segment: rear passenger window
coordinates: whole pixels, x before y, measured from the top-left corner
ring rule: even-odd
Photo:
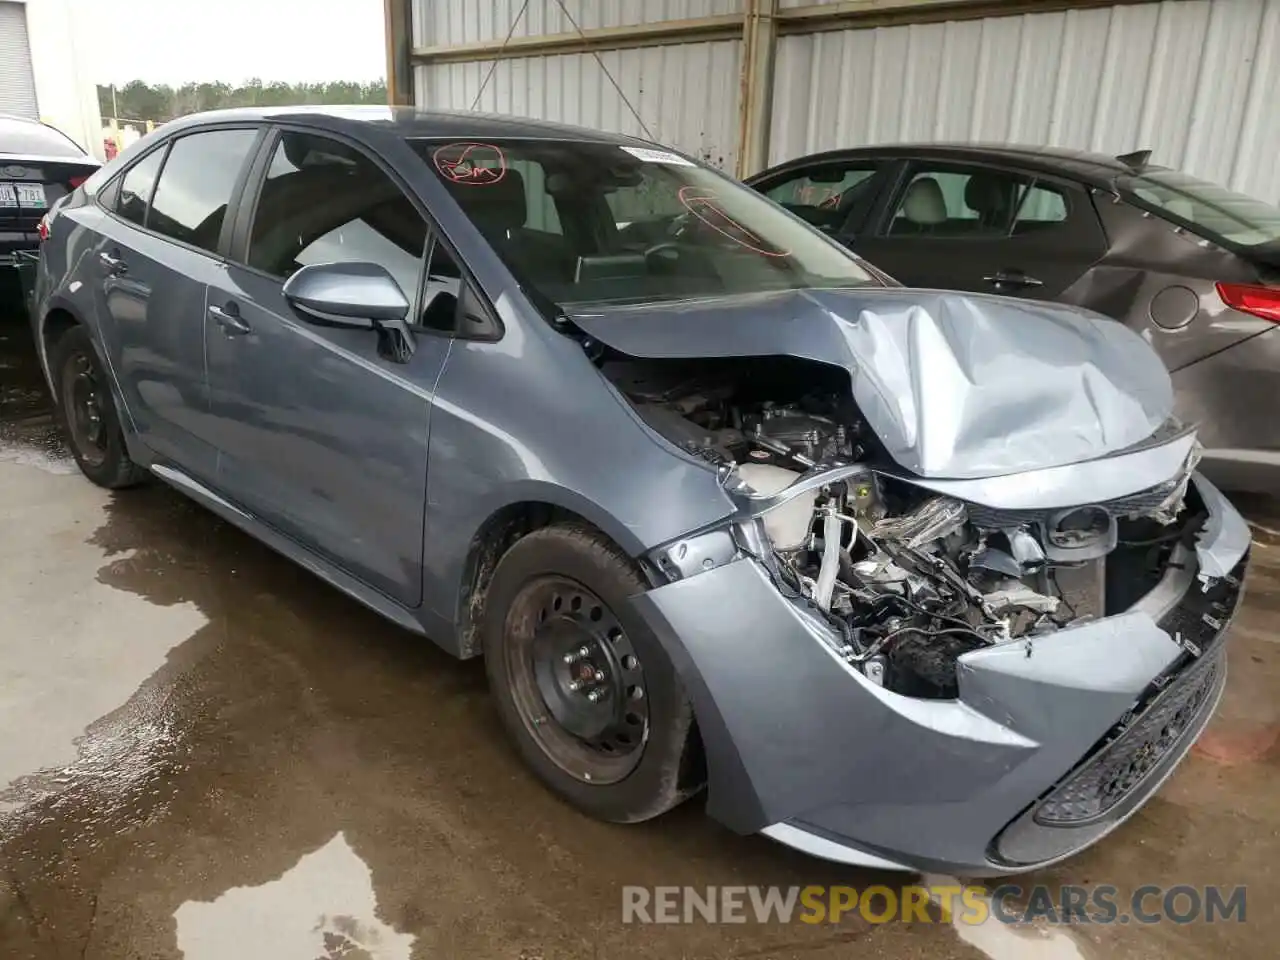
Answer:
[[[140,226],[144,225],[148,206],[166,150],[161,148],[143,158],[127,171],[123,178],[116,207],[119,216]]]
[[[285,131],[277,145],[260,194],[253,221],[247,259],[250,266],[282,279],[306,265],[330,262],[371,262],[384,266],[411,300],[416,290],[427,237],[427,224],[402,189],[366,155],[344,143],[313,135]]]
[[[1048,225],[1065,222],[1068,217],[1068,205],[1067,196],[1061,191],[1047,184],[1038,182],[1025,192],[1014,223],[1013,233],[1016,235],[1039,230]]]
[[[97,194],[98,202],[105,208],[109,210],[117,210],[120,198],[122,177],[116,177],[110,181],[107,185],[99,190]]]
[[[1003,237],[1009,235],[1015,213],[1031,180],[1013,174],[984,170],[965,172],[942,170],[919,170],[912,178],[896,210],[890,229],[891,234],[962,238]]]
[[[1067,194],[1055,187],[1027,176],[993,170],[917,169],[895,211],[889,230],[891,235],[967,239],[991,239],[1037,232],[1068,219],[1069,210]]]
[[[182,136],[173,142],[156,188],[146,226],[166,236],[212,252],[217,249],[222,227],[236,181],[257,137],[256,129],[210,131]]]

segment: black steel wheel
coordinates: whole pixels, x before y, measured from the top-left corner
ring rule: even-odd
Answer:
[[[64,362],[61,379],[61,402],[66,414],[66,419],[72,445],[87,465],[99,468],[106,458],[108,445],[102,410],[102,397],[107,388],[100,380],[88,354],[84,350],[76,349],[68,352]]]
[[[111,489],[134,485],[145,477],[145,473],[130,460],[107,378],[86,329],[78,326],[68,330],[58,339],[49,358],[57,395],[57,406],[65,427],[72,453],[83,473],[96,484]]]
[[[547,755],[568,774],[589,783],[604,785],[623,780],[640,760],[648,730],[648,715],[643,668],[615,613],[586,586],[558,575],[533,578],[524,586],[509,609],[506,626],[507,640],[504,652],[516,706],[524,723]]]
[[[691,707],[669,658],[648,626],[630,610],[627,600],[647,587],[631,560],[598,532],[582,526],[568,525],[540,529],[519,540],[497,565],[485,599],[483,633],[486,666],[502,719],[528,764],[551,787],[585,812],[613,822],[632,822],[657,816],[700,788],[704,778]]]

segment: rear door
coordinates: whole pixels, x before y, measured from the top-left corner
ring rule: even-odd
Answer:
[[[1054,300],[1106,252],[1105,236],[1088,194],[1080,184],[1002,168],[946,162],[910,161],[896,191],[853,244],[855,251],[910,286],[974,291]]]
[[[432,235],[422,211],[389,169],[361,146],[325,135],[286,128],[264,157],[254,208],[237,233],[232,260],[220,269],[210,295],[206,335],[212,424],[219,453],[217,485],[221,493],[275,529],[408,608],[421,602],[428,435],[434,388],[450,348],[460,272],[443,246],[433,249],[427,297],[423,297],[424,257]],[[411,357],[396,359],[385,356],[373,331],[320,326],[297,314],[282,295],[283,282],[301,266],[328,262],[374,262],[394,276],[420,320]]]
[[[99,325],[130,417],[139,438],[159,456],[207,483],[214,477],[217,453],[208,440],[208,408],[204,356],[204,329],[207,287],[219,276],[224,233],[230,230],[226,215],[244,175],[260,134],[259,128],[242,126],[197,131],[166,141],[131,165],[101,197],[114,216],[106,218],[93,252]]]

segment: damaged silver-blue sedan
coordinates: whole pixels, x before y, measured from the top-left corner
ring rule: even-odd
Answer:
[[[230,111],[179,120],[131,148],[48,213],[33,318],[44,365],[79,464],[90,480],[115,489],[155,475],[401,625],[464,657],[483,655],[500,715],[530,769],[585,813],[621,823],[654,817],[704,789],[710,816],[837,862],[981,875],[1017,872],[1061,859],[1106,835],[1155,793],[1209,721],[1225,682],[1224,634],[1239,601],[1250,536],[1238,513],[1196,472],[1196,432],[1173,419],[1170,379],[1141,335],[1077,308],[900,287],[774,204],[695,161],[648,142],[528,121],[402,110]]]

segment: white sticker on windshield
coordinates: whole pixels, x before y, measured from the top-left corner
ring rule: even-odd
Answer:
[[[665,151],[638,147],[622,146],[621,149],[625,152],[644,162],[690,167],[696,166],[692,162],[676,154]]]

